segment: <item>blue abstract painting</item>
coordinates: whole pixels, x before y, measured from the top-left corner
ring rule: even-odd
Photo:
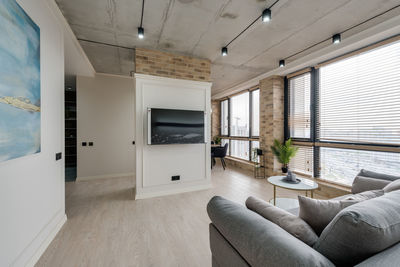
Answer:
[[[41,152],[41,106],[40,101],[41,97],[40,86],[40,29],[19,5],[15,0],[0,0],[0,31],[1,35],[0,40],[0,162]]]

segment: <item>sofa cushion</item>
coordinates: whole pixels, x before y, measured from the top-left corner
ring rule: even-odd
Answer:
[[[392,181],[400,179],[400,176],[389,175],[375,172],[366,170],[365,169],[361,169],[357,176],[369,177],[372,178],[386,180]]]
[[[382,189],[392,181],[379,179],[368,177],[360,176],[356,176],[353,182],[352,187],[352,193],[355,194],[367,191],[372,190]]]
[[[318,237],[311,227],[302,219],[288,212],[260,199],[253,197],[249,197],[246,201],[246,206],[251,210],[257,213],[265,218],[270,221],[278,225],[286,231],[310,246],[314,245],[318,238]]]
[[[354,200],[358,202],[359,202],[382,196],[385,193],[383,189],[379,190],[375,190],[367,191],[356,194],[348,195],[345,197],[340,200]]]
[[[398,180],[396,180],[390,183],[386,186],[383,189],[384,192],[387,193],[398,190],[400,190],[400,179]]]
[[[395,244],[400,241],[400,191],[394,191],[380,197],[358,203],[347,208],[341,211],[325,229],[322,233],[314,248],[337,265],[343,266],[354,265]]]
[[[378,197],[384,195],[384,190],[372,190],[357,194],[353,194],[340,197],[335,199],[327,200],[320,200],[299,196],[299,200],[300,208],[299,217],[306,221],[313,229],[318,235],[322,232],[325,228],[341,210],[349,206],[357,203],[363,201]]]
[[[341,210],[358,202],[354,200],[319,200],[306,197],[302,196],[298,196],[299,204],[300,207],[299,216],[302,219],[310,225],[317,235],[320,235],[324,229]]]
[[[292,266],[327,267],[334,266],[328,259],[312,248],[287,232],[277,225],[264,218],[258,214],[249,210],[245,207],[221,197],[215,196],[209,202],[207,206],[207,211],[213,224],[218,231],[243,258],[250,266],[270,266],[268,267]]]

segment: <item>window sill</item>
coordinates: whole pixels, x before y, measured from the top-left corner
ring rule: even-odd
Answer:
[[[348,185],[345,185],[333,182],[319,178],[314,178],[314,179],[318,184],[337,189],[350,193],[351,193],[351,189],[352,187]]]
[[[254,166],[254,163],[253,162],[241,159],[229,156],[226,156],[226,159],[241,163],[246,164],[250,166]]]

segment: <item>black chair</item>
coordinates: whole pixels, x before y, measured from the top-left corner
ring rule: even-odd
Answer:
[[[215,158],[220,158],[222,166],[225,171],[226,164],[224,159],[227,153],[228,147],[228,143],[227,143],[222,147],[216,147],[212,150],[211,155],[212,161],[212,165],[215,164]]]

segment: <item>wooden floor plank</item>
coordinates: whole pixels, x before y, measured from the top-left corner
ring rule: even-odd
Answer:
[[[95,181],[66,183],[66,211],[68,219],[66,223],[37,263],[37,267],[52,266],[147,266],[197,266],[202,267],[211,265],[211,256],[209,245],[208,225],[210,221],[206,212],[206,205],[212,196],[219,195],[242,204],[251,195],[267,200],[272,199],[272,186],[264,179],[254,179],[251,173],[231,167],[224,171],[218,164],[212,171],[212,189],[142,200],[133,200],[133,179],[128,177],[107,179]],[[279,190],[278,195],[293,197],[297,194],[286,190]]]

